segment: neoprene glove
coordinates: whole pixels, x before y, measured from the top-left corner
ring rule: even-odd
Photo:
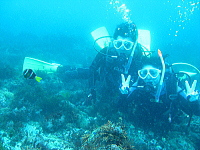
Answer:
[[[122,75],[121,73],[121,79],[122,77],[121,81],[122,79],[122,84],[120,88],[119,89],[122,94],[128,94],[129,92],[129,86],[131,77],[129,74],[126,80],[123,73]]]

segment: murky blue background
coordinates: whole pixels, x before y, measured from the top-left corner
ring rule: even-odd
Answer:
[[[14,53],[16,55],[7,59],[16,59],[16,62],[23,63],[23,57],[27,56],[54,62],[70,64],[75,64],[80,63],[88,67],[96,53],[92,46],[93,42],[90,32],[101,26],[106,26],[110,34],[112,35],[116,26],[122,22],[122,15],[111,5],[109,0],[1,0],[0,5],[0,41],[1,47],[4,46],[11,47],[5,52],[3,48],[1,51],[2,56],[7,52],[11,57]],[[187,0],[187,2],[180,0],[173,0],[173,2],[166,0],[125,0],[120,2],[126,4],[127,8],[131,10],[130,15],[131,20],[135,22],[139,29],[147,29],[151,31],[151,50],[161,49],[165,53],[170,53],[169,62],[187,62],[195,65],[199,68],[200,64],[199,60],[200,50],[200,12],[198,0]]]

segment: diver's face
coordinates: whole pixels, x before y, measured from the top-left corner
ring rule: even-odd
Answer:
[[[160,79],[160,76],[161,70],[160,70],[149,65],[147,66],[145,66],[140,70],[138,72],[139,77],[144,80],[145,83],[150,83],[155,86],[159,83]]]
[[[135,43],[133,42],[132,42],[131,38],[127,37],[128,38],[124,38],[120,36],[118,36],[116,40],[113,41],[113,45],[119,54],[122,54],[123,53],[127,55],[130,55],[132,51],[133,47]]]

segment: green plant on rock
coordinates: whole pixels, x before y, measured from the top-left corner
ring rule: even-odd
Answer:
[[[71,95],[71,92],[67,90],[65,91],[61,91],[60,94],[62,96],[66,99],[69,99]]]
[[[4,144],[0,143],[0,150],[6,150],[6,148],[2,145]]]

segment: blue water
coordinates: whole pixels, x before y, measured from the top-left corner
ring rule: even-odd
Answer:
[[[52,75],[42,74],[43,81],[38,83],[34,80],[25,80],[22,75],[22,71],[23,62],[25,57],[33,57],[47,62],[80,67],[89,67],[97,52],[93,48],[94,41],[90,33],[97,28],[102,26],[106,27],[110,35],[112,35],[116,26],[124,21],[123,16],[136,23],[138,29],[146,29],[151,31],[151,50],[155,51],[159,49],[165,54],[170,54],[167,60],[169,63],[180,62],[186,62],[196,66],[200,70],[200,63],[199,59],[200,53],[200,0],[96,0],[0,0],[0,110],[1,114],[0,135],[0,148],[2,143],[8,147],[16,147],[17,143],[23,143],[22,147],[31,148],[40,148],[44,145],[50,147],[47,143],[61,143],[59,139],[74,145],[80,147],[82,135],[87,134],[86,130],[93,130],[92,134],[93,142],[99,145],[99,135],[104,135],[99,133],[98,125],[102,123],[106,123],[108,118],[120,123],[124,121],[128,127],[127,134],[122,131],[120,125],[113,126],[109,121],[104,127],[106,132],[106,126],[112,126],[109,130],[115,130],[120,133],[124,133],[123,139],[128,135],[135,140],[137,145],[152,146],[161,149],[160,145],[164,147],[180,147],[183,149],[189,149],[194,146],[190,141],[198,140],[195,144],[199,146],[199,116],[193,119],[191,127],[192,134],[187,139],[182,132],[184,125],[175,127],[179,132],[175,130],[177,136],[170,133],[169,140],[164,138],[157,143],[152,132],[146,133],[135,128],[125,115],[115,114],[115,108],[110,107],[114,102],[110,98],[102,99],[100,107],[96,106],[85,106],[87,98],[86,81],[73,80],[62,82]],[[127,9],[118,10],[122,5]],[[197,89],[200,89],[200,82],[198,82]],[[59,142],[55,142],[54,137],[56,137]],[[55,134],[52,139],[50,133]],[[39,130],[41,127],[43,131]]]
[[[77,56],[75,63],[89,65],[92,59],[96,54],[92,47],[93,41],[90,32],[101,26],[106,26],[106,27],[112,36],[115,27],[123,21],[122,16],[110,2],[109,0],[55,0],[5,0],[1,0],[0,5],[0,45],[11,45],[14,50],[9,52],[18,54],[23,57],[27,56],[36,57],[61,63],[72,63],[74,56]],[[119,2],[121,4],[125,2],[127,9],[131,10],[129,14],[130,19],[136,23],[139,29],[147,29],[151,31],[151,50],[161,49],[165,53],[170,54],[169,61],[172,62],[187,62],[199,66],[200,64],[198,57],[200,53],[200,27],[200,8],[199,0],[189,0],[186,2],[183,0],[175,0],[175,2],[164,0],[124,0]],[[70,54],[73,50],[74,55]]]

